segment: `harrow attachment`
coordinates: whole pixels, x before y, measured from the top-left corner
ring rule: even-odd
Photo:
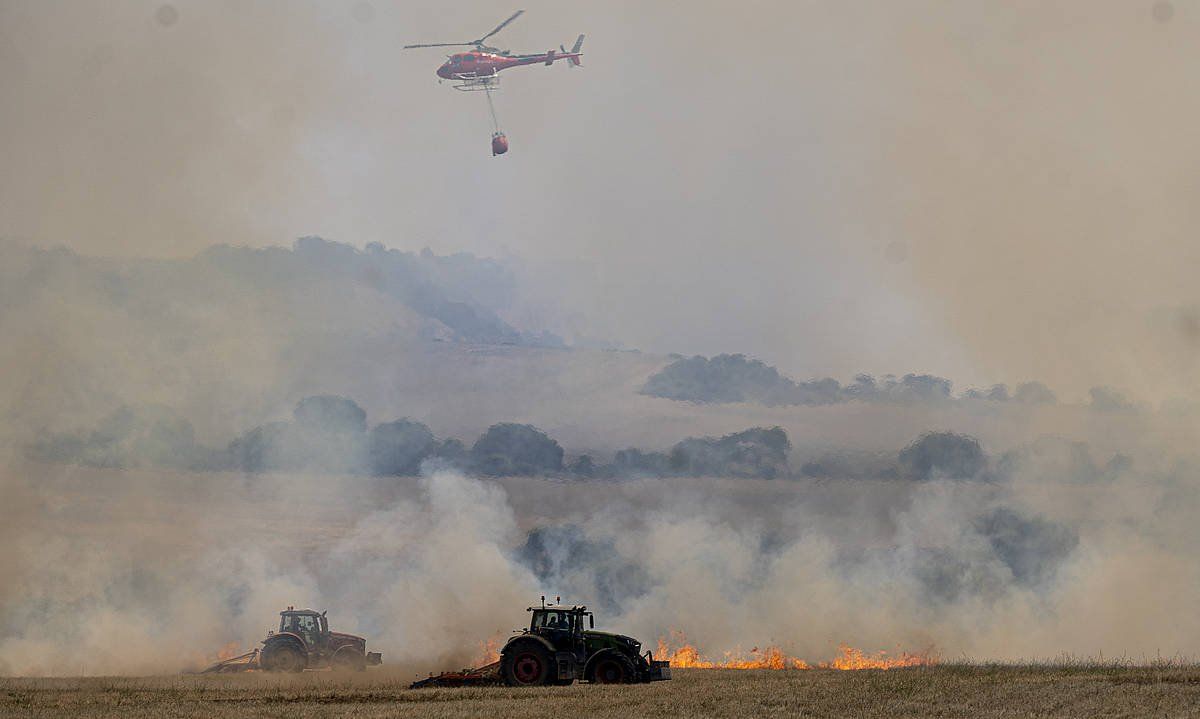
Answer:
[[[495,685],[502,683],[499,671],[500,662],[496,661],[481,667],[472,669],[465,669],[455,672],[444,672],[412,683],[409,689],[415,689],[437,687],[461,687]]]
[[[235,673],[249,671],[256,671],[261,669],[260,658],[260,650],[256,648],[246,653],[228,659],[222,660],[198,672],[200,674]]]

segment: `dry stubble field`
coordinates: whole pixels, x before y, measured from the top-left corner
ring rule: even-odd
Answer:
[[[678,670],[675,681],[639,686],[575,686],[521,690],[496,688],[407,690],[408,680],[382,670],[358,676],[311,672],[297,677],[254,675],[62,679],[0,679],[0,716],[45,717],[287,717],[292,719],[332,716],[375,717],[622,717],[889,717],[1200,717],[1200,666],[1133,667],[1089,666],[1034,667],[948,666],[885,671],[780,671]]]

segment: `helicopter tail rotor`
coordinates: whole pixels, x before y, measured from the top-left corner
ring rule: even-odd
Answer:
[[[576,56],[568,58],[570,68],[581,66],[581,61],[578,56],[581,52],[582,47],[585,35],[581,34],[578,37],[570,52],[571,54]],[[565,49],[563,54],[566,54]]]

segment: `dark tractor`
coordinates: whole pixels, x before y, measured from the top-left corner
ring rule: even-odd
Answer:
[[[329,631],[325,612],[318,613],[312,610],[296,610],[289,606],[281,615],[279,631],[268,633],[259,660],[261,668],[267,671],[286,672],[299,672],[305,669],[332,668],[345,670],[362,671],[369,665],[381,665],[381,654],[377,652],[366,653],[365,648],[365,639],[354,635]]]
[[[527,608],[531,616],[530,628],[509,639],[501,652],[499,667],[501,677],[506,684],[514,686],[568,685],[578,679],[596,683],[637,683],[671,679],[669,661],[655,661],[651,652],[641,653],[641,643],[631,637],[593,630],[594,616],[583,606],[546,605],[543,598],[542,606]]]

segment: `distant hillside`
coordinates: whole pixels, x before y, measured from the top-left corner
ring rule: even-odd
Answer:
[[[276,396],[290,403],[296,394],[318,391],[356,377],[372,377],[378,393],[414,363],[423,366],[429,346],[462,345],[556,350],[564,343],[548,332],[515,328],[499,315],[512,303],[517,287],[511,273],[500,263],[466,254],[445,256],[389,250],[375,243],[363,249],[307,236],[288,248],[252,249],[219,245],[193,258],[172,260],[94,258],[61,248],[45,250],[0,241],[0,329],[7,339],[0,348],[0,401],[19,432],[26,425],[69,425],[78,413],[90,421],[121,405],[153,403],[195,409],[219,422],[244,413],[254,419],[274,411]]]
[[[516,287],[511,273],[498,262],[468,254],[437,256],[426,250],[420,253],[403,252],[371,243],[364,250],[315,237],[297,239],[292,248],[276,247],[256,249],[218,244],[195,258],[180,260],[117,260],[82,256],[65,249],[41,250],[0,243],[0,260],[4,265],[0,312],[13,312],[50,293],[79,293],[93,305],[113,305],[129,318],[147,320],[184,305],[196,308],[221,304],[230,298],[241,298],[263,309],[276,303],[289,304],[312,319],[353,310],[356,295],[378,293],[383,301],[395,302],[421,321],[418,330],[425,337],[454,341],[532,346],[563,346],[562,340],[546,332],[523,332],[509,325],[496,312],[511,305]],[[329,303],[315,313],[317,303]]]
[[[563,346],[562,340],[546,332],[526,333],[515,329],[499,317],[495,310],[510,306],[516,286],[511,273],[495,261],[463,253],[440,257],[426,250],[418,254],[387,248],[374,242],[361,251],[352,246],[315,237],[297,239],[292,248],[249,249],[223,245],[212,248],[188,264],[203,272],[215,271],[244,285],[298,292],[319,285],[335,290],[339,284],[353,289],[368,288],[397,301],[430,323],[422,328],[425,335],[454,341],[532,346]]]
[[[445,256],[347,245],[306,237],[288,248],[253,249],[217,246],[193,258],[165,260],[94,258],[63,249],[44,250],[0,242],[0,408],[0,449],[25,446],[50,433],[69,437],[104,425],[122,407],[164,407],[188,421],[197,447],[225,447],[232,436],[289,416],[299,399],[317,395],[353,397],[372,418],[419,417],[437,437],[477,437],[495,423],[533,424],[574,452],[606,457],[629,448],[670,448],[683,437],[727,437],[751,427],[782,427],[809,474],[839,474],[853,452],[889,451],[911,440],[915,429],[955,428],[1006,447],[1037,427],[1026,422],[1029,404],[1054,401],[1052,393],[1037,384],[952,395],[949,381],[926,375],[797,382],[760,362],[739,355],[681,358],[622,351],[569,348],[537,326],[517,326],[503,314],[525,293],[503,263],[464,254]],[[631,473],[654,474],[668,453],[651,451],[622,457]],[[1116,423],[1129,417],[1112,391],[1092,399]],[[211,457],[188,450],[171,455],[184,466],[210,463]],[[110,442],[86,445],[90,462],[105,464]],[[1011,414],[1020,432],[1004,429]],[[192,447],[155,441],[152,446]],[[771,466],[769,457],[753,466]]]

